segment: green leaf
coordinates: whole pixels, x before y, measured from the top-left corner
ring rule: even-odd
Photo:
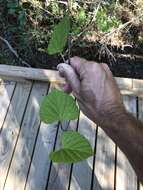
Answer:
[[[68,132],[64,132],[62,136],[62,148],[60,150],[53,152],[50,154],[50,158],[53,162],[64,163],[75,163],[84,160],[93,155],[92,147],[91,146],[89,142],[84,136],[77,132],[73,131],[66,131]]]
[[[77,20],[78,22],[82,22],[86,20],[86,14],[84,9],[82,9],[78,12],[77,16]]]
[[[40,112],[40,116],[42,121],[46,123],[52,123],[58,121],[73,120],[78,118],[78,112],[79,114],[78,108],[75,101],[72,97],[65,93],[61,91],[57,90],[52,90],[49,94],[49,95],[45,97],[41,105]]]
[[[96,23],[98,30],[104,32],[108,32],[112,30],[114,28],[118,27],[120,23],[119,19],[117,18],[115,17],[117,16],[112,16],[112,17],[108,14],[108,10],[106,9],[101,8],[101,10],[100,8],[96,16]]]
[[[66,46],[68,36],[70,29],[70,20],[68,16],[66,15],[60,22],[59,24],[55,26],[53,34],[51,39],[49,43],[48,49],[48,53],[51,55],[53,54],[60,53],[64,50],[65,44]]]

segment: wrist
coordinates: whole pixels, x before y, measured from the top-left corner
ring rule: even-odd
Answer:
[[[131,143],[132,145],[132,140],[134,136],[135,132],[137,129],[138,128],[136,123],[136,119],[129,113],[124,109],[125,110],[121,110],[111,115],[110,116],[110,122],[107,124],[103,125],[103,129],[112,140],[117,143],[119,147],[123,147],[127,146],[128,147]],[[132,135],[132,139],[131,137]]]
[[[108,110],[104,111],[100,113],[100,119],[101,117],[100,125],[103,129],[109,136],[113,136],[114,134],[116,135],[120,133],[123,129],[124,128],[125,130],[125,127],[129,120],[129,113],[125,110],[124,106],[113,106]]]

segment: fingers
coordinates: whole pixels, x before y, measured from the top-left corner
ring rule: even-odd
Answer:
[[[80,81],[76,73],[75,74],[75,70],[69,65],[64,63],[60,64],[57,66],[57,70],[58,69],[61,76],[65,77],[66,81],[68,82],[69,86],[67,86],[65,90],[69,90],[69,88],[73,88],[72,89],[74,93],[74,94],[78,94],[79,92],[80,85]],[[70,90],[71,92],[71,89]]]
[[[72,92],[72,88],[71,88],[70,84],[66,83],[63,88],[63,91],[69,94]]]
[[[105,71],[107,74],[107,75],[111,77],[112,75],[112,73],[110,69],[107,64],[103,63],[102,62],[102,66]]]
[[[82,65],[86,62],[88,61],[82,58],[78,57],[74,56],[76,57],[71,58],[70,61],[71,65],[79,76],[80,74],[80,70]]]

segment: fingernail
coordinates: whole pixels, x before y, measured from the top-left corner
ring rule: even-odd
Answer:
[[[60,75],[64,77],[64,68],[61,66],[57,66],[57,68],[59,72]]]
[[[57,69],[61,72],[65,71],[64,70],[62,66],[57,66]]]

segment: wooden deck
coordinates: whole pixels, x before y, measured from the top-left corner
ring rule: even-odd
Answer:
[[[110,138],[103,132],[101,128],[97,126],[88,119],[81,113],[78,121],[70,121],[70,128],[78,131],[89,139],[95,151],[95,156],[90,158],[85,161],[73,165],[63,164],[56,164],[51,162],[48,157],[50,151],[60,146],[59,137],[61,133],[60,127],[57,125],[47,125],[40,122],[39,115],[39,105],[44,96],[55,86],[59,87],[58,82],[63,82],[63,80],[58,77],[57,73],[38,69],[32,71],[36,74],[30,75],[31,70],[25,70],[26,74],[20,75],[17,72],[19,68],[15,67],[5,67],[9,71],[8,75],[4,70],[5,66],[0,66],[0,76],[5,79],[0,81],[0,190],[143,190],[131,166],[125,156]],[[128,110],[141,120],[143,117],[143,81],[127,79],[117,79],[119,87],[124,95],[124,102]],[[12,69],[16,74],[11,74]],[[42,73],[38,75],[39,72]]]

